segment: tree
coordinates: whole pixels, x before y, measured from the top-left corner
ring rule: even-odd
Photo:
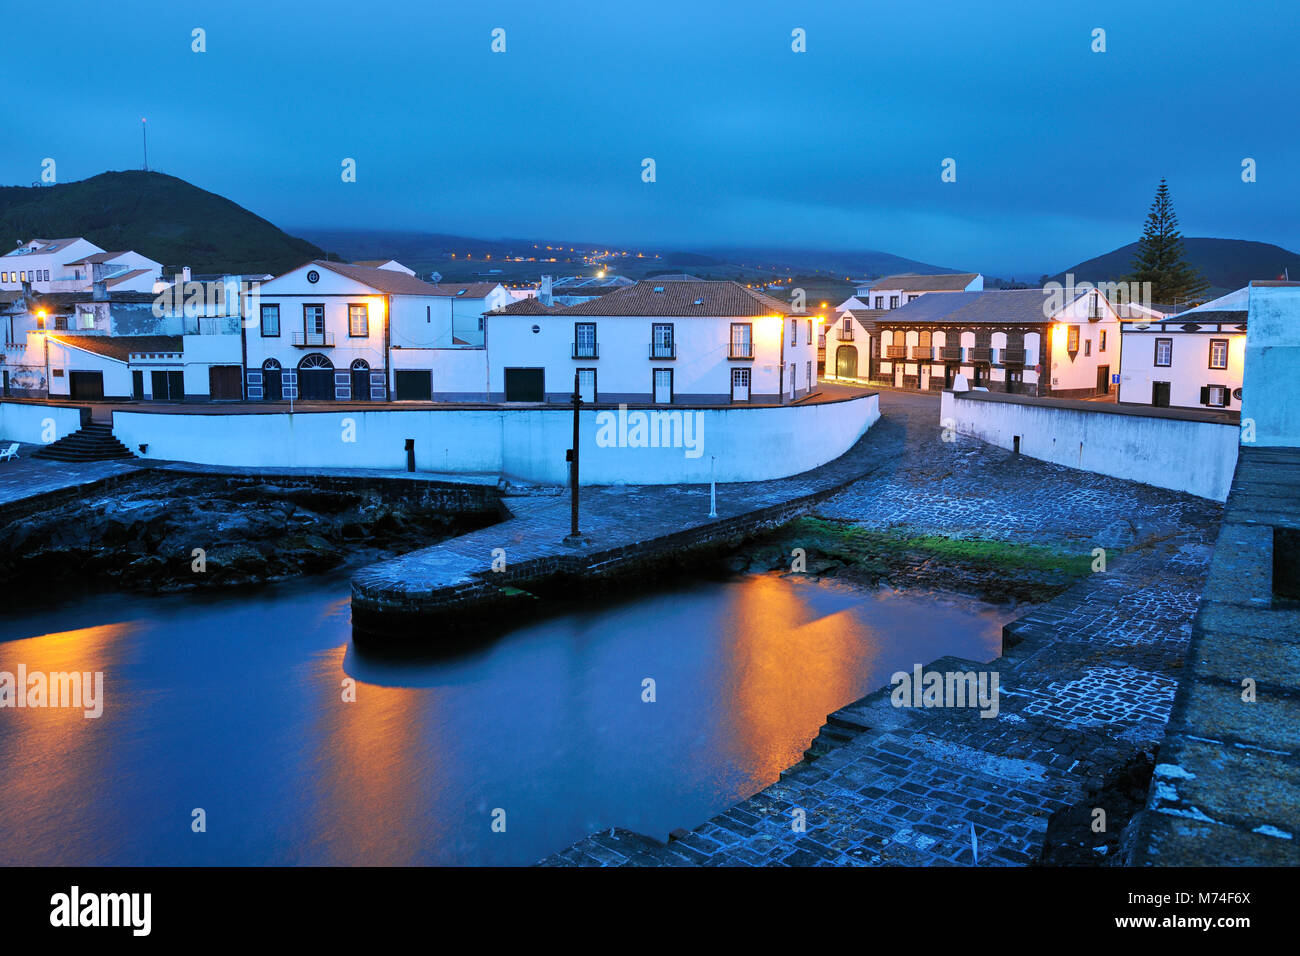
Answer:
[[[1185,250],[1166,180],[1162,178],[1147,217],[1143,233],[1131,264],[1132,273],[1125,280],[1132,282],[1151,283],[1153,301],[1160,303],[1182,304],[1202,296],[1210,286],[1200,272],[1189,264],[1184,257]]]

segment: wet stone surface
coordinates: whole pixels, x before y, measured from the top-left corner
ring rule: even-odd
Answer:
[[[984,717],[974,708],[893,706],[888,687],[831,715],[804,759],[768,788],[668,843],[620,830],[602,831],[540,862],[544,865],[867,865],[1024,865],[1033,863],[1106,864],[1118,862],[1120,829],[1140,800],[1142,773],[1165,730],[1223,508],[1213,502],[1025,459],[971,440],[941,441],[937,424],[938,403],[929,397],[883,392],[882,418],[867,437],[880,467],[814,508],[816,517],[874,528],[1057,547],[1089,554],[1097,547],[1120,550],[1104,572],[1087,575],[1059,596],[1007,626],[1002,657],[990,664],[950,659],[923,663],[927,670],[997,673],[1001,693],[996,717]],[[1109,830],[1093,833],[1094,803],[1107,811]]]

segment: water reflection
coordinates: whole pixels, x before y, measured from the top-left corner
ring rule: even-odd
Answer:
[[[949,654],[987,661],[995,656],[1008,611],[942,595],[866,593],[846,587],[774,575],[680,586],[614,603],[587,603],[523,625],[465,655],[408,661],[360,652],[351,642],[346,576],[319,578],[219,598],[102,596],[3,621],[0,670],[104,670],[107,700],[104,718],[86,721],[78,712],[0,710],[0,863],[122,863],[527,864],[598,829],[619,825],[661,837],[675,827],[690,827],[776,779],[800,755],[829,712],[885,684],[890,673]],[[206,810],[207,833],[191,831],[192,809]],[[656,702],[642,701],[644,679],[655,681]],[[490,829],[495,810],[505,813],[505,833]],[[355,702],[344,701],[346,679],[355,680]]]

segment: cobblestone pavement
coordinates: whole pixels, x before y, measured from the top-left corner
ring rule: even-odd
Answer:
[[[936,398],[882,391],[882,418],[872,430],[872,443],[885,464],[817,507],[818,515],[873,527],[1057,545],[1090,553],[1095,546],[1124,549],[1109,567],[1006,627],[1004,656],[990,664],[947,658],[925,663],[927,671],[996,673],[1000,690],[998,715],[984,718],[974,707],[894,707],[887,687],[830,715],[806,758],[769,787],[668,844],[619,829],[598,833],[541,862],[547,865],[1020,865],[1038,860],[1051,814],[1082,799],[1104,776],[1159,741],[1169,716],[1222,508],[1213,502],[1025,459],[969,439],[941,441]]]

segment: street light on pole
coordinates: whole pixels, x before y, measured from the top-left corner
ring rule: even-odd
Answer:
[[[570,466],[571,520],[570,534],[564,539],[564,544],[573,547],[583,547],[589,543],[579,530],[579,410],[582,403],[579,385],[579,373],[575,369],[574,386],[572,397],[573,419],[572,446],[568,451],[567,459]]]

